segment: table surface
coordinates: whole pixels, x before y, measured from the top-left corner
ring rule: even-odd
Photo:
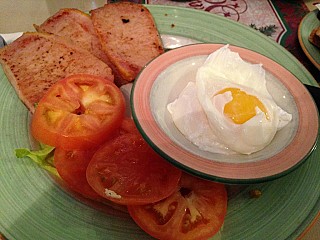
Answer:
[[[47,17],[53,14],[62,7],[76,7],[82,10],[87,11],[97,6],[101,6],[105,2],[104,0],[96,1],[82,0],[84,1],[78,0],[79,1],[69,0],[60,1],[58,0],[45,0],[47,1],[31,0],[26,1],[24,0],[0,0],[0,33],[7,33],[29,31],[34,31],[32,24],[35,23],[40,23],[44,21]],[[318,215],[318,219],[314,221],[307,231],[301,237],[302,240],[316,240],[320,239],[320,224],[319,213]],[[320,1],[308,0],[304,0],[306,7],[311,11],[315,8],[314,3]],[[19,18],[11,18],[11,16],[19,16]],[[4,21],[9,19],[11,21]],[[76,1],[76,5],[74,5]]]

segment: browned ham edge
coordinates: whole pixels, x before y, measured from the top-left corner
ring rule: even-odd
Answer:
[[[106,55],[102,49],[102,47],[98,37],[93,26],[90,15],[76,9],[67,8],[65,9],[60,9],[57,13],[50,17],[40,25],[34,25],[35,29],[39,32],[44,32],[54,34],[66,38],[72,42],[77,46],[90,52],[98,58],[108,64],[110,63]]]
[[[121,85],[133,81],[141,69],[151,60],[164,52],[163,46],[153,18],[148,9],[142,5],[128,2],[122,2],[120,3],[107,4],[100,8],[91,11],[91,16],[94,27],[100,39],[102,47],[111,63],[114,70],[116,84]]]
[[[65,39],[51,34],[41,33],[24,33],[21,37],[0,50],[0,61],[7,77],[15,89],[19,97],[29,110],[33,113],[35,109],[35,105],[52,85],[60,79],[64,78],[69,75],[77,73],[86,73],[100,76],[110,81],[115,79],[109,66],[93,55],[89,52],[76,46]]]

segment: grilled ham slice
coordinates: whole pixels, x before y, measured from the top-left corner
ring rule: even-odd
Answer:
[[[102,47],[98,37],[93,26],[90,15],[87,14],[77,9],[66,8],[64,9],[60,9],[57,13],[50,17],[40,25],[34,25],[35,29],[39,32],[44,32],[54,34],[62,37],[66,37],[76,45],[90,52],[97,57],[109,65],[110,63],[106,55],[102,49]]]
[[[6,75],[16,91],[19,97],[29,110],[33,113],[35,109],[35,105],[52,85],[60,79],[64,78],[69,75],[77,73],[86,73],[101,76],[108,80],[113,81],[114,77],[109,66],[93,55],[89,52],[78,47],[62,38],[55,35],[44,33],[24,33],[21,37],[0,50],[0,61]]]
[[[163,46],[153,18],[151,14],[147,8],[140,4],[128,2],[120,2],[118,3],[106,4],[102,7],[95,9],[90,12],[92,21],[95,29],[99,37],[103,49],[107,55],[113,66],[115,77],[115,81],[118,86],[133,81],[141,69],[151,60],[164,52]]]

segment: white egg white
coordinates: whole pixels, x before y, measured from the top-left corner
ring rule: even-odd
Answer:
[[[209,80],[214,78],[216,79],[215,84],[224,84],[225,81],[231,82],[241,86],[245,86],[259,93],[259,95],[267,97],[272,98],[267,89],[266,86],[265,70],[263,68],[261,64],[252,64],[243,60],[239,55],[239,54],[230,50],[228,45],[226,45],[209,55],[205,62],[203,66],[200,67],[197,73],[197,81],[204,79]]]
[[[225,154],[230,154],[235,153],[219,142],[215,134],[211,128],[208,121],[207,117],[200,104],[197,97],[197,91],[196,86],[194,82],[189,82],[180,94],[178,98],[173,102],[167,105],[167,108],[172,117],[174,123],[181,133],[190,141],[201,149],[206,151]]]

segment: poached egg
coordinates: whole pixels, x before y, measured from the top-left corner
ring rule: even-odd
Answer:
[[[242,154],[250,154],[263,149],[271,142],[277,131],[287,125],[292,120],[292,115],[283,110],[277,105],[268,91],[266,85],[265,71],[261,64],[252,64],[245,61],[237,53],[230,50],[228,45],[226,45],[209,55],[204,64],[198,69],[195,81],[187,84],[176,100],[169,104],[167,108],[172,117],[174,123],[181,133],[190,141],[202,150],[216,153],[229,154],[241,153]]]

